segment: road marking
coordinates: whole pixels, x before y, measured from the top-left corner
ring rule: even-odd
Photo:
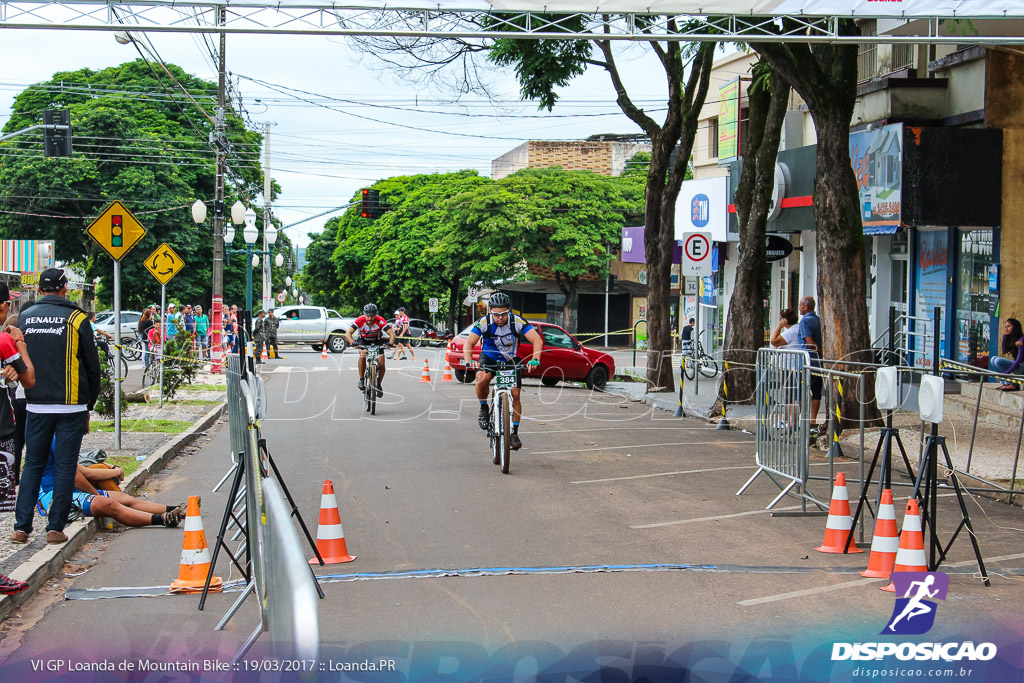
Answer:
[[[533,452],[532,455],[540,455],[564,453],[575,453],[614,450],[639,449],[664,446],[690,446],[705,445],[738,444],[749,445],[749,442],[743,441],[711,441],[709,442],[672,442],[664,443],[623,445],[577,449]]]
[[[756,465],[752,464],[750,465],[722,467],[690,470],[684,471],[676,471],[607,478],[590,480],[570,481],[571,484],[606,483],[607,482],[620,481],[687,474],[703,473],[728,470],[749,469],[756,467]]]
[[[541,430],[534,432],[522,432],[520,433],[539,434],[578,433],[613,431],[621,431],[622,427],[614,427],[610,428],[571,429],[557,430]],[[713,427],[645,427],[643,431],[663,430],[686,431],[718,431]],[[537,421],[543,418],[536,418],[524,417],[524,420],[532,420]]]
[[[631,529],[643,529],[664,527],[683,524],[734,518],[753,515],[768,513],[778,510],[779,511],[800,509],[802,505],[795,505],[785,507],[759,510],[697,518],[656,523],[644,525],[636,525],[628,527]]]
[[[780,601],[792,598],[800,597],[858,586],[878,581],[886,581],[890,579],[864,579],[844,583],[769,596],[737,602],[741,606],[750,606]],[[987,563],[1024,558],[1024,553],[988,558],[983,558]],[[978,560],[974,559],[941,565],[950,568],[956,568],[970,566],[976,564]]]

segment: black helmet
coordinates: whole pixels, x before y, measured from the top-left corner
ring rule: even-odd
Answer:
[[[376,317],[378,314],[378,308],[374,303],[370,303],[365,305],[363,309],[363,314],[368,317]]]
[[[495,292],[490,298],[488,302],[488,309],[499,308],[511,308],[511,301],[509,296],[502,292]]]

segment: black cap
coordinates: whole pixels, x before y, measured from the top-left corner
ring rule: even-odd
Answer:
[[[399,307],[398,311],[399,311],[403,313],[407,310],[403,307]]]
[[[38,288],[42,291],[50,291],[55,292],[60,290],[68,284],[68,279],[65,269],[61,268],[50,268],[43,271],[39,277]]]
[[[17,297],[12,295],[7,284],[4,282],[0,282],[0,303],[8,301]]]

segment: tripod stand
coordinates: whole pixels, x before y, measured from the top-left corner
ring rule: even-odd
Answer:
[[[877,515],[876,511],[883,489],[891,489],[892,451],[892,444],[895,442],[903,459],[908,477],[913,476],[913,471],[898,429],[893,428],[893,410],[887,410],[886,426],[881,429],[878,443],[864,481],[861,488],[861,492],[855,514],[852,519],[852,524],[844,548],[844,553],[849,550],[858,521],[864,507],[866,504],[873,517]],[[881,456],[879,484],[875,498],[875,507],[873,510],[868,499],[868,486]]]
[[[938,455],[940,448],[944,457],[946,466],[952,472],[954,468],[945,441],[945,437],[938,434],[938,425],[934,422],[926,442],[923,458],[912,496],[919,499],[923,525],[927,525],[929,538],[928,542],[929,548],[928,569],[933,572],[941,565],[959,534],[965,527],[968,531],[982,577],[986,586],[991,586],[969,515],[958,478],[953,474],[952,481],[961,513],[961,520],[948,543],[943,547],[938,539],[937,526],[937,494],[938,488],[937,473]]]

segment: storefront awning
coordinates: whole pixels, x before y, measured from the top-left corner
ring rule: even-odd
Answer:
[[[863,235],[881,235],[894,234],[898,231],[898,227],[894,225],[865,225],[863,229]]]

